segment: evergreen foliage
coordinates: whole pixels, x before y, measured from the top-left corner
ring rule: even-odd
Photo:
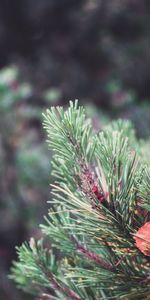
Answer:
[[[69,107],[66,111],[61,107],[53,107],[44,114],[44,126],[47,131],[49,147],[54,151],[52,163],[55,182],[52,186],[53,200],[49,201],[50,207],[45,224],[41,226],[44,236],[51,242],[51,246],[45,246],[45,242],[32,239],[17,249],[19,260],[13,264],[11,277],[19,287],[35,295],[36,299],[65,300],[134,299],[149,299],[150,285],[150,259],[137,248],[135,241],[136,232],[146,223],[150,221],[150,182],[149,167],[143,160],[140,149],[130,122],[120,120],[113,122],[98,133],[93,130],[90,120],[86,120],[84,108],[79,106],[76,100],[75,103],[71,102]],[[149,250],[150,241],[146,243]]]

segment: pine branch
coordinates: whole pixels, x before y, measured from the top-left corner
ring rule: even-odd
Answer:
[[[19,261],[14,263],[11,276],[21,288],[25,288],[42,298],[47,297],[58,300],[62,299],[85,300],[114,299],[139,299],[146,299],[147,295],[150,290],[150,261],[148,256],[149,250],[149,239],[134,241],[139,238],[138,231],[150,219],[150,181],[149,168],[142,159],[140,145],[137,141],[130,122],[118,120],[112,123],[99,133],[94,132],[90,122],[85,119],[85,110],[76,103],[71,102],[69,107],[65,112],[62,107],[51,108],[44,116],[44,126],[47,131],[49,145],[53,152],[53,158],[52,162],[55,181],[51,186],[53,199],[49,202],[51,207],[45,220],[45,224],[41,226],[42,232],[51,242],[51,246],[58,254],[58,259],[55,261],[52,251],[48,252],[40,242],[36,242],[25,245],[18,249]],[[146,248],[140,248],[143,240]]]
[[[53,272],[47,271],[47,269],[41,265],[41,269],[42,269],[44,274],[51,284],[54,290],[61,293],[66,295],[67,297],[68,298],[74,300],[82,300],[77,294],[65,285],[64,284],[62,285],[59,284],[58,281],[57,281],[52,273]]]
[[[109,270],[113,272],[114,271],[115,273],[115,267],[114,269],[113,265],[106,261],[101,257],[94,253],[90,251],[83,245],[81,245],[72,235],[71,239],[74,243],[77,249],[77,251],[78,251],[84,255],[86,257],[95,262],[98,267],[98,265],[103,269]]]

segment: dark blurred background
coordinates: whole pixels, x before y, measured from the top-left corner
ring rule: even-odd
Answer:
[[[0,300],[22,300],[31,298],[17,291],[14,286],[7,277],[12,260],[16,258],[15,245],[19,245],[31,236],[40,237],[41,233],[38,228],[38,224],[43,221],[43,216],[47,211],[48,206],[46,203],[49,198],[50,168],[50,157],[45,140],[45,134],[42,128],[42,112],[51,105],[66,105],[68,100],[77,98],[86,106],[87,114],[92,117],[94,126],[99,129],[110,120],[119,117],[132,119],[135,127],[138,137],[145,139],[146,150],[149,154],[150,103],[150,1],[145,0],[14,0],[0,0],[0,217],[1,221],[0,230]]]

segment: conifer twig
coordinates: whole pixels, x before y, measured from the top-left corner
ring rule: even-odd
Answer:
[[[95,253],[88,250],[87,247],[86,247],[77,241],[78,240],[74,238],[76,237],[71,236],[71,239],[76,246],[77,250],[78,251],[84,255],[84,256],[88,258],[92,261],[96,263],[97,266],[98,264],[101,268],[112,271],[113,273],[115,270],[115,269],[113,265],[105,260],[105,259]]]

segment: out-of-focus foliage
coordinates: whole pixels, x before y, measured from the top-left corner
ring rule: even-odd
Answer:
[[[108,114],[114,119],[119,117],[123,118],[130,119],[134,125],[136,129],[137,135],[140,137],[147,138],[149,137],[150,121],[150,104],[148,100],[147,100],[140,102],[135,90],[130,89],[128,90],[124,88],[123,89],[122,83],[118,80],[113,80],[108,82],[106,88],[106,92],[108,93],[111,100],[111,110],[108,111]]]
[[[14,300],[20,299],[11,285],[4,275],[10,265],[11,261],[15,254],[15,245],[20,243],[31,235],[34,230],[37,237],[40,233],[35,230],[35,226],[43,217],[46,207],[46,202],[49,197],[49,190],[48,186],[49,178],[49,166],[50,158],[44,142],[43,130],[41,128],[41,107],[35,106],[27,100],[32,96],[32,90],[29,85],[18,82],[18,71],[14,66],[3,70],[0,74],[0,126],[1,130],[0,139],[0,217],[1,221],[0,232],[0,278],[6,278],[0,281],[0,289],[1,299]]]
[[[150,97],[150,74],[149,70],[150,58],[149,52],[150,42],[150,2],[147,0],[79,0],[12,0],[0,0],[0,66],[4,66],[9,62],[15,62],[22,68],[22,76],[28,80],[31,81],[38,94],[42,91],[52,88],[58,93],[61,101],[74,98],[85,99],[86,101],[91,99],[97,103],[101,103],[107,107],[111,102],[111,100],[106,92],[106,86],[110,80],[120,80],[126,88],[136,90],[140,102]]]

